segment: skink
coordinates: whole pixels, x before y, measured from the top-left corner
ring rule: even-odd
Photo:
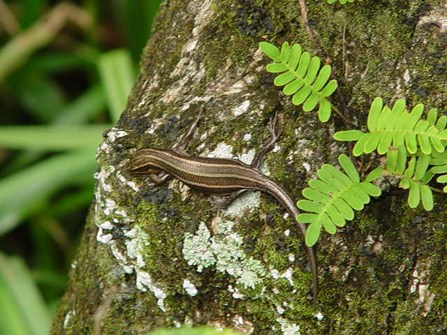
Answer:
[[[287,211],[291,215],[293,219],[299,214],[299,212],[294,202],[284,189],[275,182],[252,167],[234,159],[211,158],[205,157],[191,156],[169,149],[156,149],[150,148],[137,151],[129,165],[129,169],[134,172],[145,174],[153,174],[159,172],[164,172],[178,179],[194,188],[205,192],[217,194],[226,194],[243,190],[259,190],[271,194]],[[316,258],[314,250],[308,246],[307,251],[310,261],[310,265],[313,278],[313,300],[315,304],[318,291],[318,275]],[[307,227],[303,224],[297,223],[299,229],[302,235],[305,236]]]

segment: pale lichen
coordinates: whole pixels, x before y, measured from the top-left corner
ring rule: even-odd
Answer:
[[[95,213],[94,220],[98,230],[96,238],[99,243],[109,246],[112,254],[125,273],[135,273],[135,284],[137,289],[144,291],[150,290],[157,299],[157,303],[160,309],[165,311],[164,300],[168,296],[160,286],[155,283],[150,275],[146,270],[146,263],[144,259],[144,251],[148,244],[149,237],[140,226],[133,224],[137,220],[125,210],[120,204],[119,195],[113,192],[113,186],[115,182],[123,183],[134,192],[139,189],[133,182],[129,181],[112,165],[103,165],[101,169],[95,175],[97,182],[97,186],[95,192]],[[111,146],[116,139],[127,135],[128,134],[113,127],[107,134],[98,152],[98,157],[104,154],[106,155],[112,151]],[[124,238],[124,242],[115,240],[114,233],[115,230],[120,230]]]
[[[236,233],[232,231],[234,223],[230,221],[218,223],[216,235],[212,236],[210,232],[204,223],[200,223],[198,230],[195,234],[186,233],[184,237],[183,252],[184,257],[188,264],[196,266],[197,271],[201,272],[206,268],[213,266],[217,271],[231,275],[236,279],[236,283],[245,288],[253,288],[260,282],[265,275],[265,269],[260,261],[246,255],[242,247],[243,241],[242,237]]]
[[[429,285],[427,279],[429,275],[429,271],[425,270],[421,270],[418,268],[422,267],[418,264],[414,270],[412,274],[412,279],[410,287],[410,292],[419,294],[416,302],[417,305],[422,307],[423,312],[422,310],[421,315],[425,316],[430,312],[435,295],[429,290]]]
[[[208,268],[216,263],[216,259],[211,248],[211,234],[210,232],[204,223],[201,223],[195,235],[189,234],[190,233],[185,234],[184,242],[183,247],[183,254],[189,265],[193,265],[196,266],[198,272],[202,272],[204,268]]]
[[[197,295],[198,291],[195,285],[190,280],[186,279],[184,279],[183,283],[183,287],[188,295],[192,296],[192,297]]]
[[[280,325],[281,329],[283,335],[299,335],[300,333],[300,327],[297,325],[282,317],[281,317],[276,320]]]
[[[232,112],[235,117],[239,116],[247,112],[250,105],[250,100],[245,100],[240,104],[236,106],[232,109]]]
[[[72,318],[72,317],[76,315],[76,312],[73,310],[71,310],[67,312],[64,318],[63,325],[63,327],[65,330],[68,326]]]

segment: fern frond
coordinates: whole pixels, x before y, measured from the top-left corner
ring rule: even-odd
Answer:
[[[274,85],[279,86],[283,86],[283,93],[288,96],[292,96],[292,103],[295,105],[303,105],[303,110],[307,112],[314,110],[318,104],[319,106],[318,114],[320,121],[325,122],[329,120],[331,113],[331,104],[327,98],[336,90],[338,84],[336,80],[329,80],[331,73],[331,66],[327,65],[321,66],[321,61],[319,57],[315,56],[311,57],[308,52],[304,52],[299,44],[295,44],[291,46],[285,41],[280,50],[275,46],[267,42],[262,42],[258,45],[264,53],[273,60],[273,63],[266,65],[267,72],[278,74],[274,80]]]
[[[301,223],[309,223],[306,236],[306,245],[311,246],[315,244],[320,235],[321,227],[331,234],[336,233],[336,227],[343,227],[347,220],[352,220],[354,217],[354,210],[362,210],[365,204],[369,203],[371,195],[376,197],[381,194],[380,188],[369,182],[380,176],[382,172],[380,168],[373,171],[367,178],[368,181],[360,181],[360,177],[352,161],[345,155],[340,155],[338,160],[344,172],[342,172],[333,166],[325,163],[317,172],[318,178],[309,181],[309,187],[304,189],[301,194],[306,198],[297,202],[297,207],[306,212],[298,215],[296,219]]]
[[[416,208],[421,203],[425,210],[430,211],[433,207],[433,196],[432,191],[427,184],[433,178],[433,173],[430,168],[431,160],[431,155],[420,154],[419,156],[412,156],[408,162],[408,165],[404,147],[400,147],[399,149],[388,153],[387,158],[387,172],[391,175],[401,178],[399,185],[400,188],[409,189],[409,193],[407,201],[411,208]]]
[[[446,146],[447,134],[445,127],[447,122],[447,118],[443,117],[437,119],[436,110],[430,110],[427,120],[421,119],[424,107],[422,104],[418,104],[409,113],[406,109],[405,100],[401,99],[397,100],[393,107],[383,106],[382,98],[376,98],[371,105],[368,116],[367,125],[369,132],[365,133],[357,130],[340,131],[334,134],[334,139],[342,141],[356,141],[353,151],[354,156],[358,156],[364,153],[370,153],[376,150],[380,154],[385,154],[390,151],[401,146],[405,147],[408,154],[416,154],[419,150],[424,154],[430,155],[433,152],[444,152]]]
[[[446,184],[447,182],[447,151],[445,152],[440,154],[436,154],[432,155],[430,163],[432,166],[430,170],[429,170],[432,174],[437,175],[441,175],[437,177],[436,181],[441,184]],[[447,193],[447,185],[443,187],[443,192]]]
[[[442,184],[446,184],[447,182],[447,174],[444,174],[440,176],[435,180],[439,183]],[[443,192],[447,193],[447,186],[444,186],[443,191]]]

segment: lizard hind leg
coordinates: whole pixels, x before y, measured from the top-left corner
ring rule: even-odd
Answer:
[[[197,116],[191,125],[187,132],[184,133],[178,141],[178,142],[173,145],[172,150],[182,154],[186,153],[186,150],[193,137],[198,124],[201,119],[203,115],[203,109],[200,109]]]
[[[275,112],[275,115],[270,120],[267,127],[271,135],[269,139],[264,143],[262,148],[256,153],[250,165],[258,170],[263,160],[265,155],[272,150],[274,146],[278,141],[281,135],[282,131],[282,115]]]
[[[268,122],[267,128],[272,136],[264,143],[262,148],[256,153],[250,165],[252,168],[259,169],[265,155],[272,150],[277,141],[278,141],[282,131],[280,123],[282,124],[282,116],[277,113]],[[220,208],[226,208],[237,198],[248,191],[250,191],[246,189],[242,189],[226,196],[222,201],[217,202],[216,206]]]

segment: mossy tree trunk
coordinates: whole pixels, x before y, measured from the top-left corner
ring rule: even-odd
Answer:
[[[70,284],[58,311],[52,334],[136,334],[167,326],[208,324],[233,327],[247,334],[439,334],[447,331],[446,311],[447,293],[446,255],[447,223],[445,195],[438,195],[434,211],[410,210],[406,204],[406,195],[391,187],[334,236],[323,234],[318,246],[321,286],[318,306],[314,308],[308,298],[311,280],[301,237],[292,221],[274,199],[258,192],[250,192],[226,209],[219,209],[209,196],[189,189],[175,180],[156,187],[149,187],[147,178],[130,174],[126,169],[126,163],[135,148],[172,146],[202,109],[203,116],[188,152],[197,154],[231,156],[248,160],[268,137],[267,122],[277,112],[282,116],[284,131],[276,149],[265,157],[269,173],[298,200],[306,183],[323,163],[335,163],[337,155],[350,149],[332,139],[333,131],[347,129],[346,123],[335,114],[327,124],[318,123],[316,113],[305,113],[272,85],[272,77],[263,70],[267,60],[257,48],[260,41],[300,43],[304,48],[331,63],[340,90],[332,99],[332,104],[352,122],[362,125],[373,97],[380,96],[388,103],[404,96],[410,106],[422,102],[427,106],[446,110],[447,56],[447,10],[444,1],[359,1],[346,5],[329,5],[324,1],[276,1],[254,0],[226,1],[170,0],[163,4],[151,38],[143,55],[140,75],[131,95],[127,108],[117,126],[106,134],[98,156],[96,199],[88,218],[83,241],[73,266]]]

